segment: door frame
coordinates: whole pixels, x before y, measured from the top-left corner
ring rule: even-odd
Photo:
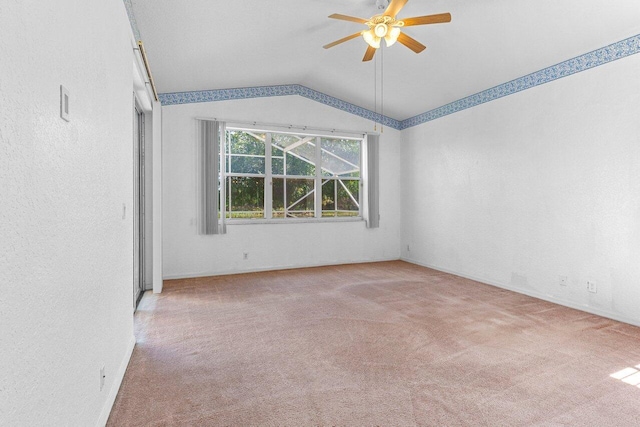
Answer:
[[[133,197],[133,307],[135,311],[146,289],[146,202],[145,134],[145,114],[134,93],[133,107]]]

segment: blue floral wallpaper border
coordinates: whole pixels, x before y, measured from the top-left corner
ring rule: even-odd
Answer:
[[[434,109],[404,120],[401,123],[400,130],[405,129],[425,123],[462,110],[466,109],[546,83],[620,59],[640,52],[640,34],[610,45],[562,62],[516,79]]]
[[[172,105],[188,103],[207,102],[277,96],[298,95],[387,126],[396,129],[401,130],[409,128],[506,96],[611,62],[640,52],[640,34],[623,40],[502,84],[406,119],[399,120],[389,117],[300,85],[282,85],[210,90],[189,92],[163,93],[158,94],[162,105]],[[142,40],[133,11],[132,0],[123,0],[133,33],[137,40]]]
[[[133,33],[136,40],[137,41],[141,40],[140,32],[139,31],[133,10],[132,4],[132,0],[123,0],[124,6],[125,6],[131,27]]]
[[[502,84],[401,121],[372,111],[300,85],[283,85],[211,90],[188,92],[165,93],[159,94],[162,105],[172,105],[188,103],[207,102],[277,96],[298,95],[376,122],[395,129],[402,130],[415,126],[509,95],[528,89],[635,54],[640,53],[640,34],[596,50]]]
[[[350,103],[303,86],[294,84],[290,85],[264,86],[187,92],[165,93],[158,94],[163,106],[189,103],[210,102],[266,97],[298,95],[364,118],[381,123],[386,126],[399,130],[401,125],[400,121]]]

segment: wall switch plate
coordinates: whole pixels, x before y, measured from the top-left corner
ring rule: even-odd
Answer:
[[[587,290],[592,293],[597,293],[597,287],[595,282],[593,281],[587,281]]]
[[[567,286],[567,280],[568,280],[567,276],[559,276],[559,285],[562,286]]]
[[[70,95],[68,90],[64,86],[60,85],[60,115],[62,119],[68,122],[70,121],[70,114],[69,109]]]

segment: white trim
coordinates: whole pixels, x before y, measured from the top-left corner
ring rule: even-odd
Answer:
[[[169,275],[164,277],[164,280],[174,280],[205,277],[211,277],[229,275],[252,273],[284,270],[319,267],[372,263],[394,261],[398,261],[397,256],[392,258],[379,258],[368,260],[340,261],[325,263],[315,263],[300,265],[291,265],[273,266],[261,268],[254,268],[243,270],[217,270],[213,272],[205,272],[191,273],[176,275]]]
[[[132,336],[128,344],[125,355],[117,371],[106,401],[100,414],[100,416],[96,424],[97,427],[104,427],[107,422],[124,377],[136,343],[135,336]]]
[[[640,321],[610,311],[568,301],[548,294],[544,294],[527,289],[519,288],[492,280],[469,274],[454,271],[431,264],[421,262],[405,257],[401,257],[400,260],[414,264],[472,280],[485,284],[522,294],[556,304],[621,322],[636,326],[640,326]]]
[[[364,222],[364,219],[360,216],[353,216],[351,217],[328,217],[314,218],[310,217],[298,218],[277,218],[267,219],[263,218],[249,219],[251,218],[243,219],[238,218],[234,219],[227,219],[227,226],[259,224],[289,224],[312,223],[325,223],[348,222]]]

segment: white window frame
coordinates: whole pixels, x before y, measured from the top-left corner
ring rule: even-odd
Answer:
[[[349,136],[318,132],[310,133],[276,129],[249,127],[227,123],[224,129],[221,129],[221,136],[224,135],[224,142],[221,137],[220,156],[221,160],[220,181],[220,217],[228,224],[294,223],[303,222],[342,222],[363,221],[363,200],[364,184],[363,169],[365,136]],[[302,176],[282,174],[273,174],[272,165],[272,134],[285,134],[303,137],[300,141],[310,138],[315,138],[315,176]],[[285,180],[285,196],[286,194],[286,179],[314,179],[314,190],[304,196],[301,200],[313,193],[315,198],[314,203],[314,217],[287,218],[287,205],[289,201],[285,201],[285,209],[284,218],[273,218],[273,178]],[[226,193],[230,177],[264,178],[264,212],[262,218],[233,218],[227,217]],[[257,133],[264,133],[265,155],[265,174],[260,174],[229,172],[231,156],[226,155],[228,142],[227,131],[237,131],[251,133],[255,138]],[[322,138],[331,139],[345,139],[359,142],[359,177],[341,177],[337,175],[329,176],[323,175],[321,142]],[[334,181],[335,193],[341,183],[358,207],[358,215],[342,217],[337,216],[329,217],[322,217],[322,191],[318,191],[319,186],[323,186],[330,181]],[[359,181],[357,201],[342,182],[342,180]],[[290,153],[305,162],[310,162],[301,156]],[[336,194],[334,208],[334,212],[338,213]],[[284,155],[284,167],[282,172],[286,172],[286,155]],[[294,201],[289,207],[293,207],[298,201]],[[325,150],[323,150],[330,155],[336,155]],[[282,148],[275,146],[278,150]]]

